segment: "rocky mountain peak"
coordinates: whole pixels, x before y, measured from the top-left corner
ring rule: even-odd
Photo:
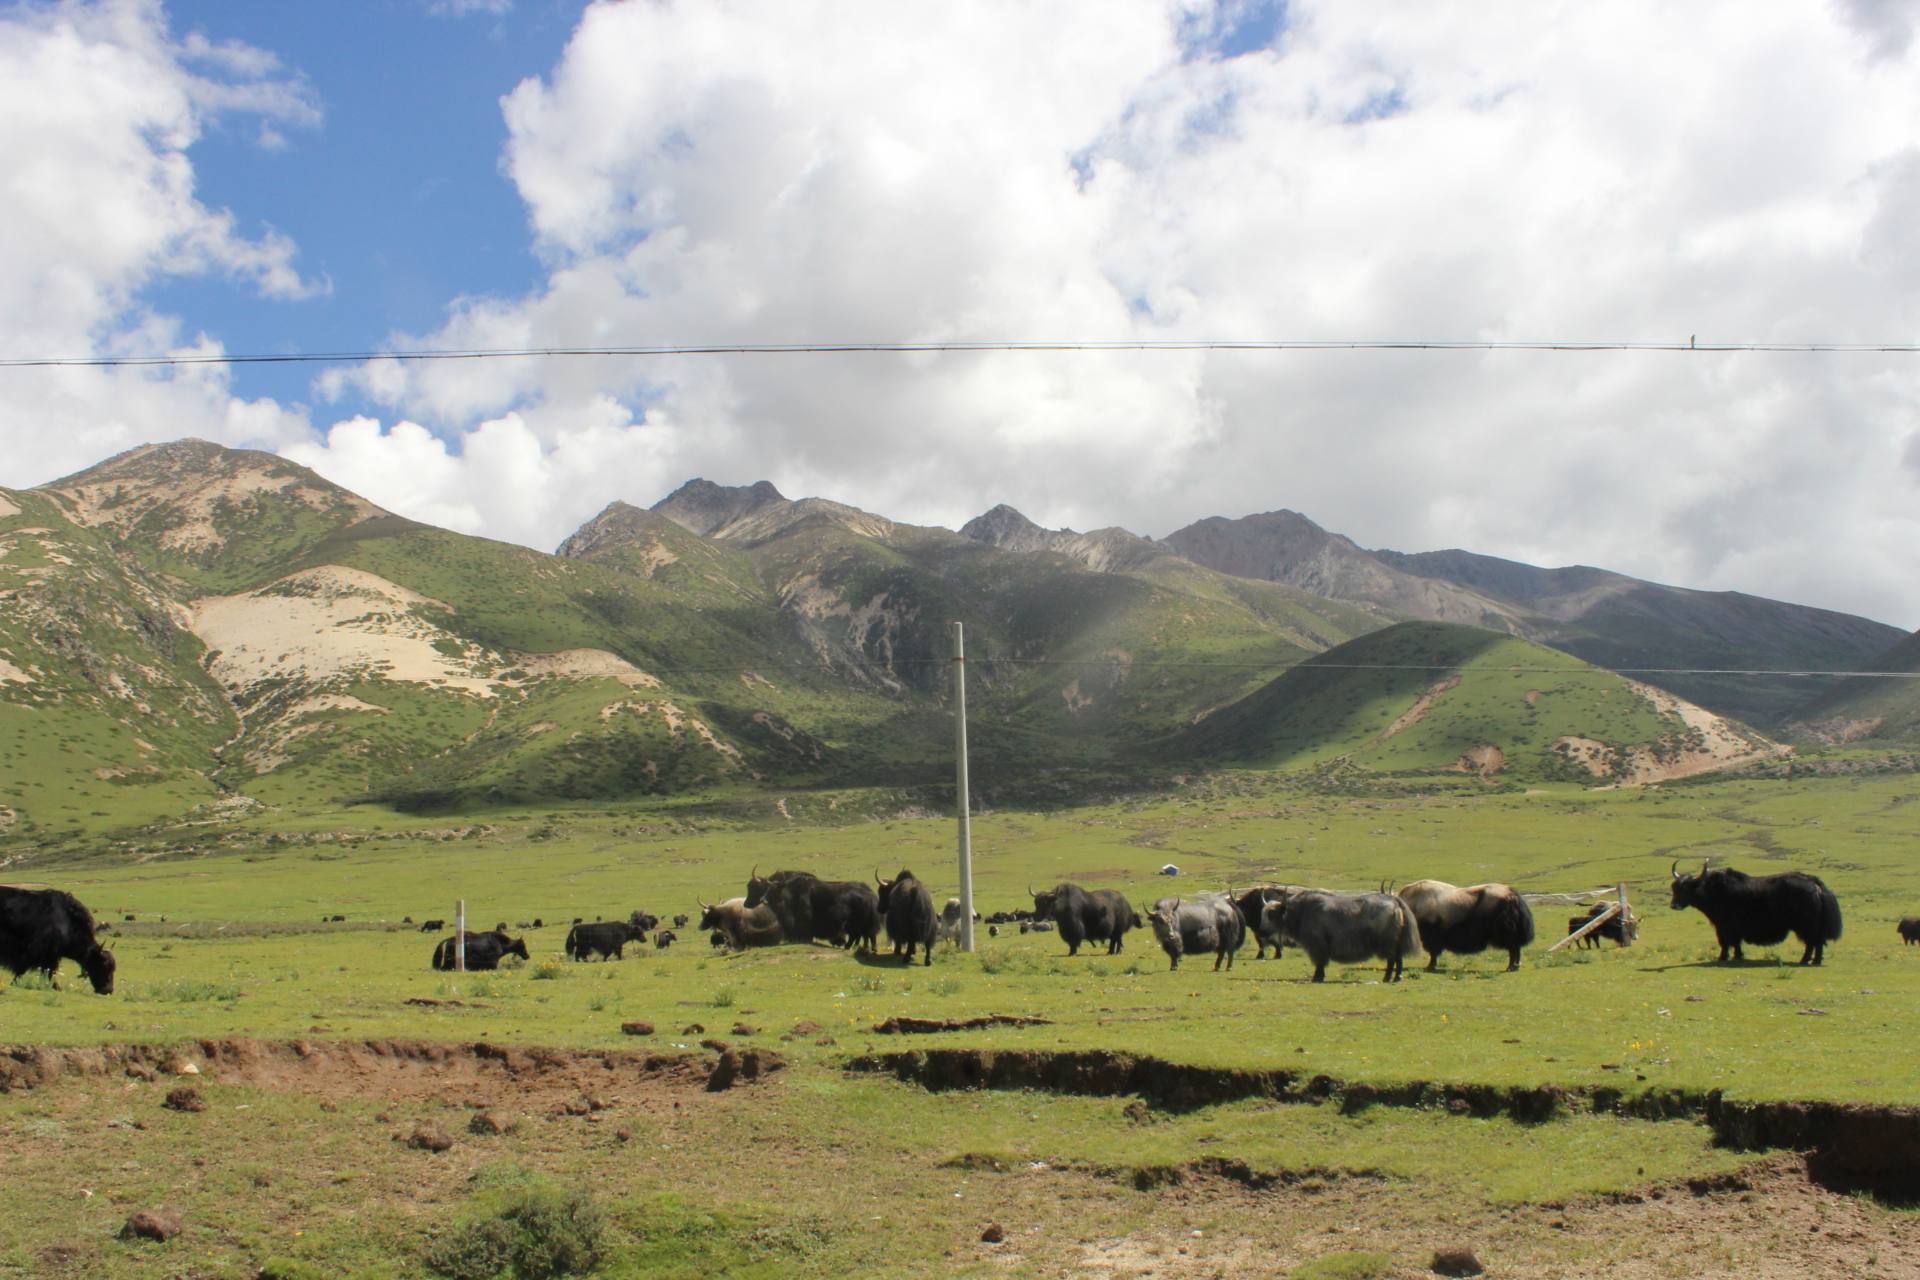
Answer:
[[[667,521],[663,516],[616,499],[565,539],[556,549],[556,555],[576,559],[591,559],[610,550],[646,539]]]
[[[699,477],[685,483],[650,509],[694,533],[709,536],[747,515],[788,501],[770,481],[762,480],[748,486],[723,486]]]
[[[1048,532],[1012,507],[1003,503],[965,523],[959,531],[962,536],[972,540],[1003,548],[1025,550],[1047,545]]]

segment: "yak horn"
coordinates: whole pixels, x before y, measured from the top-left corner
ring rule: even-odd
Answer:
[[[1032,890],[1030,882],[1027,889],[1028,896],[1033,897],[1038,897],[1039,895]]]
[[[1677,869],[1677,857],[1670,866],[1670,877],[1675,880],[1680,879],[1680,874]]]
[[[1711,857],[1708,857],[1703,863],[1702,870],[1700,875],[1704,876],[1711,865]]]

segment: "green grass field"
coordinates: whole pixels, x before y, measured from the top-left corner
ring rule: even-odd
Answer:
[[[1546,955],[1573,909],[1538,908],[1539,940],[1516,975],[1489,954],[1383,986],[1375,966],[1336,969],[1317,987],[1297,952],[1216,974],[1194,959],[1173,973],[1146,933],[1130,935],[1125,955],[1069,957],[1053,935],[985,937],[971,957],[941,947],[932,966],[907,969],[813,946],[721,956],[689,927],[672,949],[631,948],[624,962],[573,964],[559,955],[567,921],[647,909],[665,917],[741,891],[751,868],[801,867],[849,878],[911,866],[941,898],[954,890],[952,823],[927,817],[788,825],[768,799],[763,822],[698,806],[505,810],[459,826],[367,808],[286,825],[254,817],[235,849],[139,862],[102,858],[28,869],[32,880],[70,889],[119,929],[120,990],[97,998],[69,965],[58,992],[27,981],[0,990],[5,1042],[65,1046],[222,1040],[415,1040],[693,1053],[708,1036],[779,1052],[789,1064],[771,1083],[706,1104],[619,1113],[712,1160],[638,1160],[634,1143],[534,1116],[526,1132],[432,1166],[392,1138],[416,1116],[465,1115],[457,1094],[394,1102],[333,1087],[339,1111],[324,1113],[301,1085],[207,1084],[228,1129],[154,1109],[167,1084],[72,1083],[0,1097],[0,1150],[57,1146],[113,1196],[61,1217],[66,1187],[31,1178],[0,1213],[0,1274],[42,1274],[71,1245],[76,1274],[167,1274],[161,1249],[109,1240],[132,1204],[165,1182],[154,1161],[201,1161],[188,1201],[207,1275],[249,1275],[277,1255],[286,1275],[415,1275],[427,1241],[492,1196],[490,1178],[581,1180],[601,1192],[619,1251],[597,1274],[836,1274],[851,1264],[887,1272],[1003,1273],[976,1238],[991,1215],[1030,1219],[1018,1236],[1071,1224],[1072,1245],[1026,1251],[1016,1274],[1078,1274],[1098,1239],[1161,1240],[1174,1275],[1183,1223],[1209,1214],[1190,1185],[1207,1161],[1230,1156],[1243,1176],[1376,1190],[1419,1219],[1533,1222],[1510,1241],[1519,1274],[1547,1274],[1623,1247],[1570,1240],[1545,1225],[1553,1206],[1739,1172],[1755,1157],[1715,1148],[1702,1125],[1579,1114],[1536,1126],[1422,1110],[1237,1102],[1141,1118],[1120,1098],[1008,1093],[941,1094],[843,1068],[856,1055],[922,1048],[1116,1050],[1197,1065],[1320,1073],[1348,1082],[1518,1085],[1920,1105],[1920,1064],[1909,1051],[1920,1001],[1920,951],[1902,947],[1892,924],[1920,904],[1911,833],[1920,780],[1908,775],[1698,784],[1639,790],[1328,795],[1303,782],[1248,775],[1216,779],[1179,796],[1060,812],[987,814],[974,822],[977,905],[984,911],[1028,905],[1024,889],[1065,879],[1124,888],[1140,908],[1161,894],[1272,880],[1356,887],[1428,876],[1556,893],[1627,882],[1644,922],[1639,946]],[[1754,871],[1809,869],[1838,891],[1848,926],[1822,969],[1800,969],[1796,943],[1721,967],[1705,919],[1666,908],[1667,866],[1710,857]],[[426,963],[434,941],[398,921],[450,915],[461,896],[477,928],[544,917],[529,964],[489,974],[437,974]],[[1037,1015],[1049,1024],[901,1038],[872,1030],[895,1014],[955,1020],[990,1013]],[[1402,1268],[1417,1263],[1399,1227],[1286,1254],[1288,1267],[1378,1245]],[[787,1136],[771,1162],[726,1155],[753,1096],[752,1122]],[[926,1225],[913,1247],[851,1223],[899,1209]],[[1295,1230],[1322,1206],[1265,1201],[1267,1232]],[[1864,1207],[1873,1230],[1911,1231],[1911,1213]],[[317,1154],[283,1169],[272,1154],[290,1140]],[[645,1040],[621,1033],[632,1019],[656,1025]],[[1645,1274],[1683,1274],[1678,1255]],[[106,1128],[123,1113],[147,1129]]]

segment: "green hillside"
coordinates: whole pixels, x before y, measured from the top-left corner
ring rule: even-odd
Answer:
[[[1771,744],[1740,726],[1678,706],[1669,698],[1552,649],[1500,633],[1440,623],[1401,623],[1309,658],[1256,692],[1159,746],[1162,751],[1279,770],[1341,765],[1394,774],[1460,773],[1499,780],[1643,780],[1695,771],[1744,754],[1771,751]]]
[[[928,800],[951,780],[951,623],[967,626],[973,777],[988,794],[1077,794],[1223,763],[1296,770],[1333,764],[1390,774],[1457,772],[1493,779],[1654,780],[1772,749],[1763,739],[1550,649],[1465,626],[1389,623],[1378,608],[1218,572],[1119,531],[1046,534],[1006,511],[987,528],[1006,543],[899,523],[837,503],[694,481],[649,511],[616,502],[550,554],[406,521],[281,458],[188,441],[133,450],[67,480],[0,499],[0,763],[0,839],[59,845],[169,826],[177,838],[246,814],[322,814],[362,805],[412,812],[477,814],[507,806],[877,789]]]

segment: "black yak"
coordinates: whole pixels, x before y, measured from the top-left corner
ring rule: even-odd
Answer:
[[[1141,927],[1142,921],[1122,892],[1110,889],[1088,890],[1069,882],[1064,882],[1049,890],[1036,892],[1029,886],[1036,916],[1051,917],[1062,940],[1068,943],[1069,955],[1077,955],[1078,947],[1085,942],[1106,942],[1108,955],[1122,954],[1124,947],[1124,936],[1131,929]]]
[[[924,948],[924,965],[930,966],[937,926],[937,918],[930,893],[910,871],[903,869],[893,880],[885,880],[876,875],[878,903],[897,959],[905,947],[905,962],[911,965],[916,945]]]
[[[44,973],[51,982],[62,959],[73,959],[84,970],[97,994],[112,994],[116,962],[111,952],[97,943],[95,922],[87,908],[68,892],[0,886],[0,965],[10,970],[16,978],[33,969]]]
[[[1719,962],[1744,959],[1742,944],[1777,945],[1791,932],[1804,944],[1800,965],[1821,965],[1826,944],[1842,937],[1842,917],[1837,898],[1819,878],[1799,871],[1767,876],[1751,876],[1731,868],[1712,868],[1704,863],[1701,873],[1686,875],[1677,871],[1677,859],[1670,870],[1672,881],[1671,909],[1697,908],[1712,922],[1720,947]]]

